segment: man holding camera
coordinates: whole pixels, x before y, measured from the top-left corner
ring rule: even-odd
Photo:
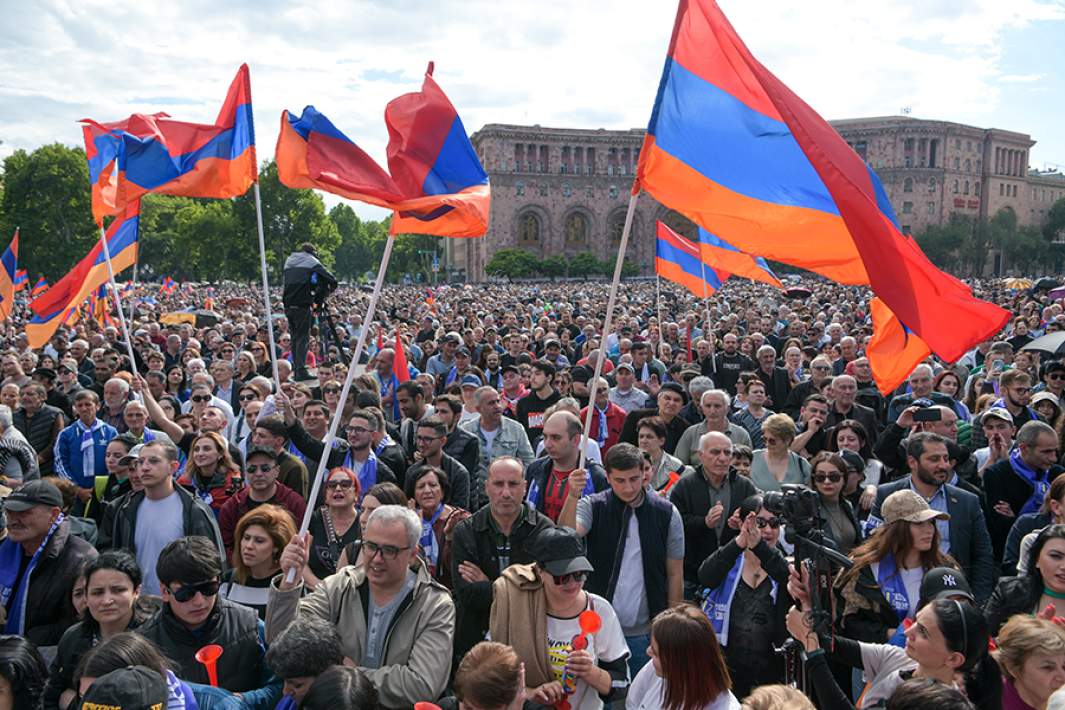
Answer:
[[[291,254],[285,262],[283,273],[283,297],[284,311],[292,336],[292,359],[294,370],[293,377],[297,382],[314,379],[306,369],[306,361],[313,306],[322,306],[329,294],[337,288],[338,283],[318,259],[316,249],[311,243],[304,243],[299,250]]]

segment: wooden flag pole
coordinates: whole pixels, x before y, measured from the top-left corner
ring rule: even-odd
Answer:
[[[664,324],[661,306],[660,277],[657,273],[656,276],[656,311],[658,319],[658,357],[661,358],[662,352],[661,347],[664,341]]]
[[[263,294],[267,324],[272,371],[276,393],[281,393],[281,384],[279,375],[278,360],[273,324],[273,320],[268,278],[260,192],[259,180],[255,180],[254,189],[260,257]],[[293,367],[300,367],[302,372],[303,362]]]
[[[301,524],[299,535],[305,538],[313,514],[332,446],[340,423],[355,374],[356,368],[360,360],[374,316],[395,241],[395,236],[390,233],[387,239],[380,266],[365,317],[357,339],[355,350],[340,393],[338,407],[330,423],[330,427],[324,440],[325,446],[314,476],[308,499],[308,505]],[[286,582],[291,585],[295,580],[295,568],[286,573]]]
[[[610,288],[606,314],[604,320],[600,348],[589,390],[589,403],[585,419],[577,468],[581,470],[585,466],[586,451],[593,413],[596,411],[595,398],[607,353],[606,342],[610,329],[627,243],[629,238],[639,193],[639,191],[630,196],[627,212],[618,252],[616,257],[612,283]]]
[[[122,332],[127,348],[130,359],[130,364],[134,378],[138,375],[136,363],[136,358],[129,332],[125,315],[123,311],[121,299],[115,278],[114,272],[105,230],[101,222],[100,227],[100,236],[109,276],[109,284],[114,294]]]
[[[711,345],[711,362],[716,376],[716,360],[714,357],[714,346],[712,338],[710,335],[711,325],[711,318],[709,296],[706,281],[706,275],[705,273],[706,265],[704,261],[700,260],[701,269],[703,284],[703,292],[706,323],[703,332],[703,338]]]

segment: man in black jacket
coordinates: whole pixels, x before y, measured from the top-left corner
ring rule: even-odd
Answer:
[[[413,500],[415,483],[419,477],[422,470],[428,466],[439,468],[447,475],[449,482],[449,494],[445,502],[454,507],[470,510],[471,491],[469,473],[462,464],[444,452],[444,444],[447,438],[447,428],[442,419],[435,415],[429,415],[418,422],[415,436],[417,449],[420,455],[419,460],[405,471],[404,487],[409,499]]]
[[[461,399],[453,395],[440,395],[434,399],[435,414],[443,421],[448,431],[446,440],[443,447],[445,453],[459,462],[468,471],[476,471],[479,464],[480,454],[480,442],[478,437],[458,426],[462,413],[463,405]]]
[[[471,517],[461,522],[454,530],[452,546],[452,576],[456,608],[455,665],[470,648],[483,639],[488,628],[492,598],[492,584],[506,567],[513,564],[529,564],[535,561],[529,545],[542,529],[553,526],[552,522],[524,500],[526,488],[522,462],[515,457],[502,456],[495,459],[488,468],[485,490],[489,503]]]
[[[722,432],[709,432],[700,439],[699,450],[700,464],[692,475],[683,476],[670,491],[670,499],[680,513],[685,533],[684,590],[685,598],[692,599],[698,585],[698,570],[701,563],[721,545],[736,537],[738,533],[728,522],[746,498],[758,492],[748,477],[738,475],[731,467],[732,443]]]
[[[7,539],[0,543],[0,599],[4,606],[5,618],[4,633],[23,635],[38,646],[55,646],[66,629],[77,620],[71,600],[71,590],[82,563],[97,556],[96,551],[85,541],[70,534],[70,522],[62,516],[63,497],[53,484],[39,480],[27,483],[4,500],[3,509],[7,516]]]
[[[315,247],[309,243],[304,243],[300,250],[290,255],[285,262],[283,273],[283,302],[286,316],[292,336],[292,360],[294,367],[294,377],[296,381],[313,379],[306,369],[306,359],[311,321],[311,307],[317,303],[323,303],[326,296],[337,287],[337,281],[325,268],[318,259]]]
[[[603,467],[591,460],[586,460],[584,469],[578,469],[580,446],[583,429],[580,419],[569,411],[559,411],[552,414],[544,423],[543,434],[546,456],[536,460],[528,466],[525,475],[528,490],[527,501],[551,520],[556,522],[567,506],[575,508],[579,499],[583,496],[607,489],[608,485]]]

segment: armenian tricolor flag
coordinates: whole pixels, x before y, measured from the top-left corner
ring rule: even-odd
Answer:
[[[4,320],[10,314],[14,300],[14,295],[17,291],[16,287],[19,231],[16,229],[13,239],[0,258],[0,321]]]
[[[385,116],[390,138],[387,148],[387,172],[311,105],[298,118],[284,111],[275,156],[281,182],[290,188],[313,188],[394,210],[390,233],[415,233],[454,237],[483,236],[488,227],[490,194],[489,181],[454,107],[432,77],[433,64],[429,65],[421,91],[401,96],[387,104]]]
[[[892,313],[946,362],[957,361],[970,347],[996,334],[1010,318],[1008,311],[975,298],[964,284],[936,269],[901,230],[885,191],[873,171],[820,116],[754,58],[713,0],[680,0],[672,38],[640,158],[633,191],[646,190],[661,202],[742,251],[808,269],[846,284],[868,284]]]
[[[764,258],[750,255],[740,251],[730,244],[700,227],[699,232],[699,245],[702,259],[707,264],[726,270],[732,274],[771,285],[779,288],[783,288],[782,284],[770,268]]]
[[[135,114],[122,121],[102,123],[83,118],[83,134],[89,166],[94,218],[101,223],[104,215],[120,213],[126,204],[149,192],[190,197],[227,198],[241,195],[257,180],[257,172],[249,71],[246,64],[240,67],[214,124],[197,124],[172,120],[165,112],[149,115]]]
[[[109,280],[108,267],[101,242],[97,241],[92,250],[67,274],[43,294],[30,303],[34,316],[26,325],[25,330],[32,348],[42,347],[51,337],[60,324],[65,323],[86,299]],[[113,269],[116,274],[133,265],[137,258],[139,219],[139,200],[128,204],[122,215],[115,219],[107,230],[106,237]]]
[[[45,277],[42,275],[30,291],[30,297],[35,298],[46,291],[49,287],[49,283]]]
[[[168,276],[163,279],[160,290],[160,294],[171,295],[174,291],[176,287],[176,282],[170,277]]]
[[[14,286],[14,291],[17,293],[25,289],[28,285],[28,272],[24,269],[18,269],[15,271]]]
[[[719,289],[724,281],[729,277],[728,273],[719,271],[703,263],[698,245],[678,234],[659,220],[657,227],[655,273],[661,277],[667,279],[685,287],[694,295],[701,298]]]

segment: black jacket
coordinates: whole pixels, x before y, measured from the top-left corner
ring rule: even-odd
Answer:
[[[308,467],[313,462],[316,471],[319,462],[326,448],[324,443],[310,435],[297,420],[288,430],[288,434],[293,444],[308,460]],[[345,465],[345,460],[349,451],[349,443],[338,439],[334,446],[330,447],[327,462],[327,470]],[[378,459],[376,483],[390,482],[397,483],[397,479],[391,469],[382,460]],[[320,487],[319,498],[323,495]]]
[[[174,491],[181,498],[183,514],[183,531],[186,536],[196,535],[206,537],[218,548],[221,564],[225,565],[227,558],[221,535],[214,513],[210,507],[182,487],[175,484]],[[139,506],[146,495],[141,491],[116,500],[117,507],[114,511],[114,524],[111,532],[110,543],[113,549],[124,549],[136,554],[135,533]]]
[[[480,442],[477,436],[466,431],[457,425],[448,435],[444,447],[444,452],[459,462],[469,472],[477,472],[480,458]],[[477,491],[477,496],[481,495],[484,491]]]
[[[440,467],[449,479],[449,492],[444,502],[454,507],[470,511],[470,477],[468,472],[462,464],[452,457],[443,452]],[[407,469],[403,487],[409,499],[413,500],[414,484],[415,479],[428,464],[424,461],[420,461]]]
[[[1013,576],[1017,574],[1017,570],[1020,563],[1020,548],[1023,538],[1030,533],[1050,525],[1053,521],[1049,514],[1038,512],[1019,516],[1011,527],[1008,535],[1002,560],[1002,568],[1001,573],[1005,576]]]
[[[838,635],[858,641],[883,644],[888,642],[888,631],[898,626],[899,622],[898,615],[885,596],[873,574],[871,565],[860,569],[852,592],[865,599],[868,607],[848,612],[845,607],[846,595],[842,576],[838,578],[835,589],[838,596],[837,607],[839,611],[838,628]]]
[[[1033,487],[1013,470],[1010,460],[1006,459],[985,468],[983,481],[989,509],[988,526],[995,553],[995,559],[1002,560],[1006,542],[1010,529],[1026,503],[1033,493]],[[1001,501],[1007,502],[1015,515],[1005,516],[995,511],[994,506]],[[1065,471],[1065,468],[1055,464],[1049,468],[1046,478],[1047,482],[1053,481],[1056,476]]]
[[[1042,588],[1036,585],[1035,577],[1030,576],[1022,577],[1004,577],[1000,579],[993,593],[983,608],[985,617],[988,621],[990,634],[994,637],[1010,617],[1016,614],[1031,614],[1042,595]]]
[[[684,526],[685,540],[684,579],[689,582],[697,582],[700,564],[722,545],[736,537],[738,533],[725,523],[719,540],[717,530],[706,527],[705,518],[711,507],[707,480],[700,464],[693,473],[682,476],[670,491],[670,500],[680,512]],[[748,477],[738,475],[735,470],[730,470],[727,478],[730,488],[730,499],[723,516],[726,520],[736,510],[744,499],[757,493],[757,489]]]
[[[38,646],[56,646],[67,628],[77,620],[71,599],[72,587],[82,563],[97,556],[96,550],[86,541],[71,534],[70,520],[65,520],[58,527],[49,541],[30,578],[24,604],[24,636]]]
[[[326,294],[336,289],[337,281],[315,256],[302,251],[298,251],[291,254],[286,260],[283,271],[283,303],[286,308],[309,308],[315,301],[315,293]]]
[[[619,437],[619,441],[637,445],[638,424],[643,418],[657,416],[659,411],[655,408],[645,408],[631,411],[626,416]],[[667,435],[664,450],[672,456],[683,434],[692,424],[683,417],[678,415],[666,424]]]
[[[500,576],[502,569],[499,554],[503,536],[497,532],[491,519],[490,507],[486,505],[469,518],[459,523],[453,531],[451,558],[451,576],[456,609],[456,619],[454,649],[456,659],[460,659],[471,648],[483,639],[488,628],[492,599],[492,583]],[[542,529],[553,527],[553,522],[526,502],[521,518],[513,527],[507,540],[510,550],[509,564],[530,564],[534,561],[529,544]],[[472,562],[484,573],[488,580],[470,583],[462,579],[458,566],[463,562]]]

